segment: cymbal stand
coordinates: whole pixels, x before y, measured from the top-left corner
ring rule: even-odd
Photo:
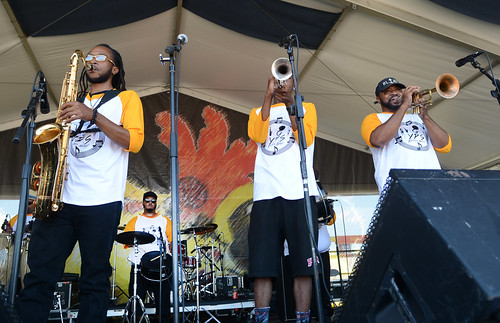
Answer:
[[[115,296],[116,280],[116,267],[117,249],[117,243],[118,242],[114,241],[114,258],[112,270],[112,279],[111,292],[111,296],[110,300],[114,303],[116,301],[117,297]]]
[[[137,260],[138,248],[137,250],[138,245],[136,236],[134,239],[134,274],[133,293],[126,305],[124,313],[122,320],[122,323],[126,321],[126,322],[130,323],[129,314],[131,306],[132,308],[132,322],[135,323],[137,315],[137,303],[138,301],[143,313],[139,321],[139,323],[144,319],[149,323],[150,321],[148,316],[144,305],[142,300],[137,294],[137,275],[138,271]]]
[[[199,323],[199,317],[200,309],[206,312],[211,318],[206,321],[207,322],[213,319],[219,323],[221,323],[215,316],[210,313],[207,309],[200,307],[200,282],[199,278],[200,278],[199,272],[200,254],[201,247],[198,246],[198,241],[197,243],[196,235],[194,235],[195,246],[196,254],[196,302],[196,322]]]

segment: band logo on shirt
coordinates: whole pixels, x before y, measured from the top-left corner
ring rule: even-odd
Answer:
[[[407,149],[418,151],[426,151],[430,148],[427,133],[425,127],[422,123],[413,121],[407,121],[402,123],[395,137],[395,143]]]
[[[278,155],[288,150],[295,143],[295,139],[292,128],[290,122],[280,117],[274,120],[270,120],[269,125],[269,133],[266,142],[261,145],[262,152],[267,155]]]
[[[73,156],[77,158],[82,158],[90,156],[98,152],[104,144],[105,136],[103,132],[96,127],[93,127],[96,129],[90,128],[78,133],[73,137],[71,138],[72,142],[72,145],[70,145],[70,151]],[[73,122],[72,126],[72,130],[76,130]],[[96,130],[98,131],[91,131]],[[85,132],[90,131],[91,132]]]

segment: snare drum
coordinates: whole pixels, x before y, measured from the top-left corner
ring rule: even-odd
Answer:
[[[196,266],[196,257],[192,256],[188,257],[184,257],[183,260],[183,267],[188,268],[195,268]]]
[[[172,257],[170,254],[166,254],[166,259],[163,260],[162,266],[161,277],[160,276],[160,251],[152,251],[143,255],[141,259],[140,266],[141,266],[140,271],[142,276],[147,280],[159,282],[167,279],[171,276],[172,272]]]

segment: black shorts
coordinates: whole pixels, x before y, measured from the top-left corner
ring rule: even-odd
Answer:
[[[249,277],[277,277],[280,269],[280,260],[283,255],[285,238],[288,244],[293,277],[314,275],[312,260],[310,233],[307,224],[304,200],[288,200],[278,197],[270,200],[254,201],[252,208],[248,235],[249,251]],[[312,223],[315,244],[317,244],[318,227],[317,212],[315,205],[315,198],[311,196]]]

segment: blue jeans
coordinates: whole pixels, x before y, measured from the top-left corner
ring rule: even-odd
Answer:
[[[105,322],[109,303],[110,289],[110,283],[109,278],[112,272],[112,268],[109,262],[110,255],[116,235],[122,209],[122,202],[118,201],[102,205],[94,206],[79,206],[67,204],[53,217],[45,220],[38,219],[34,222],[28,254],[28,263],[30,271],[24,278],[25,287],[19,294],[18,305],[22,322],[47,322],[52,303],[56,283],[62,278],[66,260],[78,241],[81,255],[81,275],[79,281],[80,303],[77,322]]]

